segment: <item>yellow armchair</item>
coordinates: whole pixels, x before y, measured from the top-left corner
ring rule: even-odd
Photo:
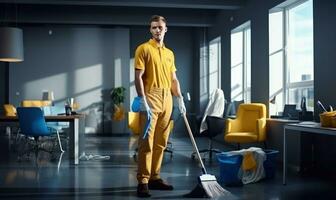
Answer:
[[[4,111],[5,116],[16,116],[17,112],[16,113],[16,108],[11,104],[5,104],[3,105]]]
[[[239,106],[236,119],[228,119],[226,122],[226,127],[225,134],[224,138],[226,142],[233,143],[237,143],[240,150],[240,143],[264,142],[265,147],[266,145],[266,105],[259,103],[251,103],[249,104],[242,104]]]

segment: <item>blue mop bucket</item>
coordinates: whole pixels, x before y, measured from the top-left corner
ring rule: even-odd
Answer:
[[[241,181],[238,177],[238,173],[241,166],[242,160],[242,156],[240,155],[231,155],[227,152],[217,153],[217,159],[219,163],[220,167],[220,175],[219,182],[220,182],[226,185],[231,184],[237,184],[241,183]]]
[[[275,177],[276,169],[276,159],[279,153],[280,152],[276,150],[264,149],[266,150],[262,150],[266,153],[266,159],[263,164],[264,169],[265,171],[266,179],[270,179]]]

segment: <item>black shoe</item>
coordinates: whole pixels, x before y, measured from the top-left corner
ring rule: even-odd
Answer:
[[[137,191],[137,196],[140,197],[151,197],[151,194],[149,193],[148,184],[138,184]]]
[[[156,180],[149,180],[148,185],[149,189],[156,190],[173,190],[173,186],[168,184],[169,183],[164,182],[162,179],[158,179]]]

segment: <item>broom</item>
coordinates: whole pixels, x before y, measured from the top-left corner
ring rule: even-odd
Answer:
[[[201,157],[193,135],[185,113],[183,113],[183,118],[189,134],[191,141],[196,153],[202,169],[202,175],[198,177],[199,184],[189,193],[186,195],[184,195],[185,197],[196,198],[202,197],[215,198],[226,196],[232,196],[232,194],[228,191],[221,187],[217,181],[215,176],[213,175],[208,174],[206,170]]]

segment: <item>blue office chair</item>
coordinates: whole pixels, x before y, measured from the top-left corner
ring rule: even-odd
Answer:
[[[59,133],[57,129],[51,127],[47,127],[45,119],[43,113],[41,109],[37,107],[17,107],[17,112],[19,120],[20,129],[20,133],[29,137],[33,137],[35,139],[36,143],[37,144],[38,144],[38,140],[40,136],[49,136],[55,133],[57,134],[58,141],[61,152],[65,152],[64,151],[62,147],[60,138]]]

